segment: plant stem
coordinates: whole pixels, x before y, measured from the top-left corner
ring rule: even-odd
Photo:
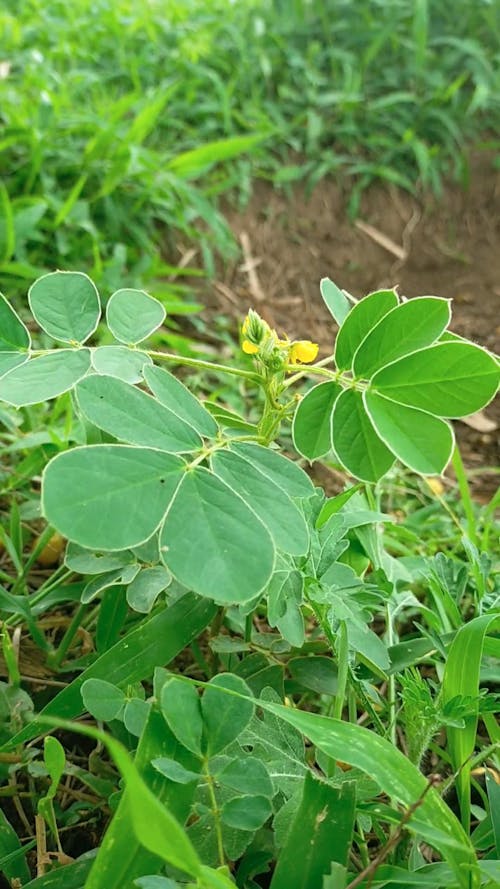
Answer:
[[[261,384],[261,378],[257,373],[238,368],[234,368],[200,359],[186,357],[170,353],[150,350],[146,353],[151,357],[157,359],[213,372],[226,374],[241,377],[257,384]]]
[[[336,647],[338,666],[337,692],[333,712],[333,716],[338,719],[342,719],[342,715],[346,694],[349,662],[348,664],[348,656],[349,654],[347,629],[345,621],[341,621],[337,637]]]
[[[59,668],[80,626],[82,617],[87,609],[87,604],[80,604],[75,613],[68,628],[67,629],[58,648],[50,658],[51,666],[57,669]]]
[[[220,820],[220,814],[215,794],[214,783],[209,767],[208,759],[205,759],[203,769],[207,782],[208,791],[210,798],[216,833],[219,863],[222,868],[225,864],[225,857],[224,853],[222,832]]]
[[[477,547],[479,543],[473,503],[470,488],[458,445],[456,443],[452,456],[452,463],[455,473],[460,493],[467,522],[467,530],[470,541]]]

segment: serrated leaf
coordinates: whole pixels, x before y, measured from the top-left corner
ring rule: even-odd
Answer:
[[[202,442],[195,430],[154,398],[136,387],[110,376],[93,375],[80,382],[76,389],[76,395],[79,406],[86,417],[99,428],[119,439],[128,443],[161,449],[170,453],[188,453],[201,447]]]
[[[91,355],[92,365],[97,373],[112,376],[131,384],[142,382],[144,377],[144,367],[152,364],[152,359],[147,353],[124,346],[116,346],[110,345],[94,348]]]
[[[185,464],[179,457],[150,449],[116,445],[97,445],[70,450],[56,456],[45,469],[42,482],[42,510],[49,523],[66,537],[89,549],[106,550],[121,550],[135,546],[147,540],[158,526],[183,475]]]
[[[466,416],[486,406],[496,393],[500,380],[500,364],[487,352],[476,344],[460,342],[444,342],[409,355],[378,371],[373,378],[371,386],[382,394],[394,400],[435,414],[442,417],[459,417]]]
[[[208,437],[216,436],[218,429],[217,424],[209,412],[181,381],[165,370],[154,366],[145,369],[145,379],[150,389],[159,401],[192,427],[201,435]]]
[[[290,497],[309,498],[314,492],[314,486],[308,475],[296,464],[279,452],[256,444],[244,443],[238,443],[231,446],[232,451],[254,465],[277,485],[283,488]]]
[[[80,272],[69,272],[57,271],[43,276],[33,283],[28,292],[28,301],[34,317],[40,327],[54,339],[68,343],[83,343],[96,330],[101,313],[99,294],[94,284],[88,276]]]
[[[251,831],[257,831],[268,819],[272,813],[272,809],[269,800],[263,796],[242,796],[233,798],[224,804],[221,810],[221,821],[229,826],[240,830]]]
[[[164,717],[170,729],[181,744],[197,756],[202,756],[202,745],[203,723],[200,699],[194,687],[174,677],[164,684],[161,694],[161,709]]]
[[[344,321],[352,307],[352,305],[342,291],[327,277],[320,280],[320,290],[323,300],[331,315],[340,327]]]
[[[353,372],[357,377],[370,378],[374,372],[401,357],[422,348],[429,346],[437,340],[446,328],[451,318],[450,301],[441,298],[429,296],[412,299],[396,307],[382,318],[361,343],[354,357]]]
[[[346,389],[336,401],[332,417],[332,438],[335,451],[342,464],[354,477],[367,482],[376,482],[389,470],[394,461],[394,456],[377,433],[365,410],[361,393],[352,389]]]
[[[31,345],[31,340],[29,332],[20,318],[3,294],[0,293],[0,353],[7,352],[19,352],[28,351]]]
[[[0,399],[17,407],[40,403],[53,398],[72,388],[88,371],[90,367],[90,353],[88,349],[61,349],[54,352],[31,359],[5,374],[0,380]]]
[[[307,552],[309,541],[308,529],[303,515],[287,494],[253,465],[232,452],[220,450],[212,456],[212,470],[248,503],[267,528],[277,548],[293,555],[301,555]]]
[[[143,341],[155,331],[164,321],[166,314],[164,307],[160,302],[142,290],[124,288],[113,293],[106,306],[106,316],[108,327],[115,338],[122,343],[133,345]]]
[[[142,568],[136,576],[128,586],[126,595],[129,606],[134,610],[145,614],[149,613],[154,605],[159,594],[168,587],[172,579],[170,574],[162,565]]]
[[[205,729],[208,756],[212,756],[222,751],[238,737],[246,728],[254,713],[254,703],[244,698],[251,694],[248,686],[240,677],[230,673],[222,673],[211,679],[203,694],[201,701],[201,708]],[[237,694],[228,694],[218,689],[226,689]]]
[[[267,768],[261,760],[247,756],[242,756],[229,762],[216,776],[218,782],[225,786],[242,793],[249,795],[257,795],[272,798],[274,794],[274,789]]]
[[[340,385],[334,382],[327,381],[316,386],[310,390],[299,403],[293,419],[292,433],[295,448],[302,455],[310,460],[318,459],[326,455],[331,449],[331,414],[336,400],[342,391]]]
[[[83,684],[81,690],[82,700],[86,709],[96,720],[108,722],[116,719],[123,710],[126,700],[124,692],[119,688],[106,680],[98,679],[88,679]]]
[[[398,305],[398,298],[395,290],[381,290],[368,295],[357,303],[350,311],[342,325],[337,336],[335,347],[335,363],[340,370],[347,370],[351,365],[358,348],[367,335],[384,316]]]
[[[175,578],[187,587],[220,603],[239,603],[247,601],[263,589],[272,572],[274,564],[274,547],[269,532],[243,499],[239,496],[220,479],[203,467],[197,467],[185,474],[163,524],[160,536],[160,544],[162,559]]]
[[[454,445],[454,437],[451,427],[444,420],[423,411],[396,403],[375,392],[369,390],[364,393],[364,403],[368,414],[379,436],[397,457],[406,465],[415,471],[424,474],[441,474],[451,458]]]

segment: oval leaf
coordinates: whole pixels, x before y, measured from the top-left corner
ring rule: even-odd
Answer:
[[[143,352],[123,346],[104,346],[92,349],[92,365],[97,373],[112,376],[131,384],[142,382],[144,376],[143,372],[145,365],[152,364],[150,356]]]
[[[159,594],[168,587],[171,581],[171,574],[162,566],[158,565],[141,569],[132,582],[128,585],[126,597],[129,605],[135,611],[146,614],[150,612]]]
[[[394,456],[378,435],[365,411],[361,393],[352,389],[346,389],[336,401],[332,417],[332,434],[334,450],[343,466],[355,477],[368,482],[376,482],[387,472],[394,462]]]
[[[40,277],[29,289],[28,300],[33,315],[40,327],[54,339],[69,343],[83,343],[96,330],[100,317],[100,301],[98,292],[94,284],[88,276],[80,272],[71,272],[57,271]]]
[[[9,352],[28,351],[31,345],[31,340],[29,332],[15,311],[5,297],[0,292],[0,352]]]
[[[486,351],[473,343],[445,342],[409,355],[382,369],[373,377],[372,387],[393,400],[424,410],[442,417],[463,417],[475,412],[486,406],[496,393],[500,380],[500,364]]]
[[[202,435],[208,437],[216,436],[218,429],[218,425],[212,416],[194,395],[188,390],[184,384],[166,370],[154,366],[145,369],[144,376],[149,387],[158,400],[183,420],[188,423]]]
[[[343,390],[337,383],[328,381],[316,386],[309,391],[299,403],[294,416],[292,431],[294,444],[297,451],[309,460],[316,460],[326,455],[331,449],[331,415],[335,401]]]
[[[327,277],[320,280],[320,290],[323,300],[331,315],[340,327],[351,310],[352,305],[342,291]]]
[[[233,742],[247,726],[254,713],[254,703],[246,698],[251,695],[249,687],[240,677],[230,673],[223,673],[214,677],[205,690],[201,700],[201,709],[203,717],[207,742],[207,751],[210,757],[220,752]],[[218,689],[226,689],[239,695],[228,694]]]
[[[124,707],[126,700],[125,694],[120,688],[105,680],[90,678],[84,682],[81,688],[81,692],[83,703],[86,709],[96,720],[108,722],[118,717]]]
[[[126,344],[136,344],[142,341],[152,334],[164,321],[166,314],[164,307],[161,303],[142,290],[130,289],[120,289],[111,296],[107,304],[106,311],[107,324],[114,337],[119,341]]]
[[[271,576],[274,564],[274,549],[269,532],[246,503],[221,480],[202,467],[198,467],[185,475],[165,519],[160,536],[162,559],[174,576],[187,587],[220,603],[236,603],[248,601],[263,589]]]
[[[252,464],[278,486],[283,488],[290,497],[309,498],[314,492],[314,486],[308,475],[296,464],[279,452],[256,444],[239,443],[231,446],[231,450]]]
[[[382,290],[370,294],[360,301],[351,309],[338,333],[335,346],[335,362],[338,368],[342,370],[348,369],[351,365],[356,351],[367,335],[384,316],[398,305],[398,298],[395,290]]]
[[[446,328],[451,318],[450,301],[440,298],[430,296],[413,299],[397,307],[383,317],[365,338],[354,356],[353,369],[355,376],[368,378],[377,370],[395,360],[416,350],[429,346],[437,340]]]
[[[221,821],[230,827],[241,830],[252,831],[258,830],[268,819],[272,813],[272,808],[269,800],[263,796],[248,796],[235,797],[224,804],[221,811]]]
[[[88,349],[63,349],[32,359],[8,372],[0,381],[0,399],[17,407],[44,402],[61,394],[73,387],[88,372],[90,365],[90,353]]]
[[[396,403],[376,393],[368,390],[364,395],[364,401],[367,412],[378,434],[396,456],[407,466],[417,472],[424,474],[441,474],[451,458],[454,442],[453,432],[448,424],[439,418],[423,411]]]
[[[284,491],[252,465],[236,454],[220,450],[212,458],[212,466],[215,473],[221,478],[248,503],[269,531],[275,543],[276,547],[292,555],[301,555],[307,552],[309,545],[309,533],[303,514]]]
[[[154,450],[117,445],[96,445],[90,447],[76,448],[58,455],[45,468],[42,483],[42,510],[49,523],[66,537],[85,547],[101,550],[119,550],[138,545],[148,539],[159,524],[183,474],[185,465],[180,458]]]
[[[76,391],[77,401],[84,415],[99,428],[121,440],[133,444],[157,448],[172,453],[188,453],[201,447],[202,442],[195,430],[154,398],[134,386],[110,376],[91,375],[79,384]]]
[[[201,756],[202,752],[202,745],[203,723],[199,696],[194,687],[180,679],[174,677],[164,684],[161,694],[161,709],[164,717],[169,727],[180,743],[196,755]]]

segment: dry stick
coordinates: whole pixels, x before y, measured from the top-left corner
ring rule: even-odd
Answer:
[[[253,298],[258,302],[265,302],[265,295],[263,291],[257,274],[255,268],[258,262],[252,255],[249,235],[245,232],[241,232],[240,237],[244,259],[245,260],[243,269],[248,275],[249,288]]]
[[[419,798],[410,806],[405,811],[398,826],[378,854],[368,866],[356,876],[344,889],[354,889],[362,883],[365,878],[369,878],[368,886],[370,885],[378,867],[382,864],[385,859],[399,841],[404,829],[414,813],[419,808],[428,792],[436,783],[436,779],[431,776],[426,787]]]
[[[374,227],[360,220],[355,221],[356,228],[361,231],[369,237],[376,243],[401,261],[405,261],[407,257],[407,253],[405,249],[396,243],[386,235]]]

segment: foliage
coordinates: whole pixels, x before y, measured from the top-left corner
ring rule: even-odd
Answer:
[[[170,889],[176,886],[306,888],[370,885],[494,886],[500,868],[494,778],[498,773],[498,698],[486,690],[498,660],[498,580],[485,549],[492,534],[492,507],[479,517],[473,503],[443,502],[436,531],[416,492],[403,524],[383,492],[395,490],[403,471],[406,486],[426,484],[413,474],[441,475],[451,457],[465,498],[468,491],[449,419],[480,409],[495,395],[500,376],[497,358],[449,332],[450,305],[435,296],[401,302],[394,290],[378,291],[357,302],[326,278],[321,293],[339,328],[333,355],[318,361],[315,343],[282,339],[252,310],[242,324],[242,364],[224,365],[149,348],[147,340],[165,320],[162,304],[144,291],[119,288],[106,302],[104,333],[99,291],[86,274],[58,271],[38,278],[29,290],[30,312],[42,333],[31,334],[5,298],[1,303],[0,393],[7,455],[14,477],[4,476],[4,498],[11,508],[2,532],[3,659],[8,680],[0,688],[0,768],[49,827],[44,849],[37,832],[38,877],[29,883],[29,847],[15,836],[21,796],[0,824],[0,862],[7,875],[27,886]],[[159,364],[191,367],[211,381],[228,375],[238,381],[253,415],[239,417],[211,396],[203,398]],[[324,458],[356,482],[328,498],[302,466],[279,449],[277,440],[290,425],[295,449],[309,462]],[[17,653],[21,627],[45,671],[71,679],[57,693],[27,692]],[[113,813],[95,857],[65,861],[66,837],[89,821],[100,833],[107,810]],[[77,754],[66,739],[73,730],[100,742],[90,755],[83,739]],[[88,713],[108,731],[66,720]],[[53,565],[36,585],[32,579],[36,560]],[[35,738],[58,727],[61,740],[48,736],[42,752]],[[319,377],[319,383],[292,395],[292,387]],[[32,526],[39,535],[30,551],[25,535]]]

